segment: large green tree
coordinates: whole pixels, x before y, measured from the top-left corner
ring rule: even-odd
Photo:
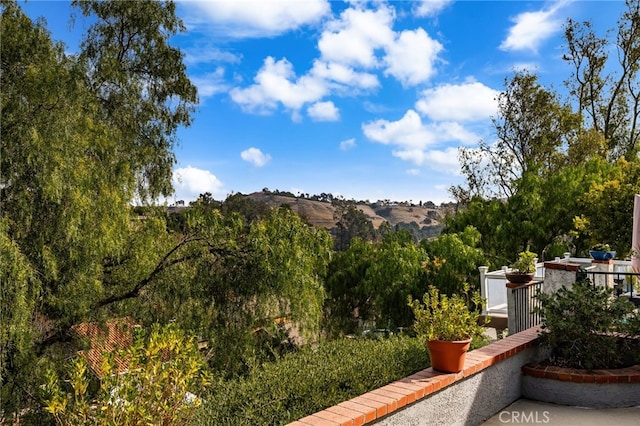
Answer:
[[[21,407],[29,380],[24,376],[34,373],[33,356],[43,353],[47,344],[58,340],[71,325],[96,314],[98,308],[118,299],[118,292],[129,282],[136,293],[147,282],[144,277],[132,284],[125,275],[105,277],[113,266],[121,263],[140,228],[160,230],[151,221],[133,225],[130,204],[136,195],[140,200],[160,194],[169,194],[171,170],[174,160],[172,149],[178,126],[188,124],[197,93],[186,76],[181,53],[168,45],[169,37],[183,27],[172,3],[146,2],[76,2],[84,14],[92,15],[91,24],[77,55],[67,55],[62,44],[53,42],[43,23],[33,23],[14,1],[2,2],[1,35],[1,111],[0,180],[2,220],[3,268],[2,321],[11,330],[23,329],[28,322],[30,330],[25,334],[3,333],[2,394],[3,412]],[[150,262],[146,253],[139,263]]]

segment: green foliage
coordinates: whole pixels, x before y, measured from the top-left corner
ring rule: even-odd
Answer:
[[[196,87],[188,80],[182,52],[168,43],[171,37],[185,30],[183,23],[175,14],[175,4],[171,1],[161,2],[149,0],[133,2],[86,0],[76,0],[71,3],[80,9],[82,14],[95,19],[83,38],[78,62],[84,67],[84,79],[90,90],[94,94],[104,121],[117,135],[118,142],[123,148],[130,171],[136,173],[135,189],[141,200],[169,194],[174,190],[171,185],[172,169],[175,162],[174,146],[178,127],[189,125],[197,98]]]
[[[428,356],[424,341],[406,336],[379,340],[361,339],[340,339],[320,344],[314,348],[308,347],[252,371],[248,377],[230,381],[213,383],[210,394],[204,395],[204,409],[195,420],[194,424],[227,425],[285,424],[362,394],[429,366]]]
[[[328,331],[330,335],[353,334],[357,333],[361,321],[367,320],[372,317],[370,295],[366,290],[364,283],[368,270],[375,261],[375,245],[355,237],[351,242],[348,249],[343,252],[336,252],[328,266],[327,276],[325,285],[327,293],[327,298],[325,305],[324,329]]]
[[[477,230],[482,236],[478,244],[484,255],[489,267],[498,268],[508,263],[513,253],[518,252],[519,241],[513,236],[505,238],[509,233],[509,228],[512,222],[505,219],[511,217],[508,204],[500,200],[486,200],[475,196],[471,201],[454,214],[446,215],[445,226],[441,235],[445,235],[464,232],[466,228],[471,227]]]
[[[326,269],[332,254],[332,240],[327,231],[309,226],[287,207],[269,211],[266,217],[247,225],[237,213],[222,214],[219,210],[197,203],[184,211],[185,223],[184,232],[178,242],[183,244],[168,257],[159,259],[169,266],[154,277],[153,291],[143,292],[141,299],[130,305],[129,315],[142,316],[146,322],[178,322],[183,329],[192,330],[208,342],[211,352],[217,355],[211,359],[212,368],[226,376],[244,373],[254,365],[272,358],[281,348],[270,336],[281,336],[284,343],[288,340],[279,326],[284,320],[288,329],[298,336],[298,343],[312,341],[319,335],[325,296],[324,283]]]
[[[513,269],[523,273],[534,273],[536,270],[536,261],[538,254],[532,252],[528,250],[523,251],[518,254],[518,259],[511,266]]]
[[[2,410],[13,411],[21,405],[22,401],[11,394],[12,390],[28,380],[24,377],[27,372],[25,368],[32,361],[32,344],[34,332],[31,326],[32,314],[36,300],[40,288],[40,284],[26,257],[22,254],[16,244],[7,237],[5,221],[0,219],[0,286],[0,342],[0,379]]]
[[[371,221],[364,212],[358,209],[355,203],[333,198],[332,204],[335,208],[334,219],[337,222],[334,231],[334,238],[335,242],[334,247],[336,251],[343,251],[347,249],[354,238],[359,238],[366,241],[373,241],[376,236],[376,232]]]
[[[51,372],[42,390],[45,410],[50,413],[58,425],[100,424],[107,425],[137,425],[148,424],[183,425],[191,419],[202,402],[201,397],[210,381],[206,368],[206,364],[193,340],[175,326],[169,325],[164,327],[154,326],[146,337],[141,333],[136,337],[132,346],[113,353],[102,355],[102,368],[99,389],[95,395],[90,395],[91,380],[86,362],[81,356],[71,362],[65,386],[61,384]],[[120,356],[126,365],[124,373],[115,359]]]
[[[462,291],[466,283],[477,283],[479,279],[478,267],[485,264],[485,259],[482,249],[478,248],[482,238],[478,230],[471,226],[467,226],[462,232],[443,234],[430,241],[422,240],[419,245],[428,253],[428,258],[423,264],[426,274],[426,281],[439,289],[441,293],[451,295]]]
[[[170,250],[163,221],[154,216],[147,220],[132,218],[130,205],[136,193],[142,198],[169,193],[173,154],[171,150],[178,126],[188,124],[196,89],[188,81],[180,52],[168,46],[168,37],[179,29],[173,6],[154,2],[82,2],[83,14],[93,14],[80,53],[67,56],[63,44],[53,42],[42,23],[33,23],[15,2],[3,2],[1,21],[1,112],[0,177],[3,259],[10,283],[3,292],[3,319],[12,319],[8,339],[14,339],[16,327],[21,328],[19,340],[3,341],[3,358],[2,403],[5,414],[25,408],[25,397],[32,393],[37,369],[51,360],[51,345],[69,340],[69,326],[90,317],[109,315],[110,304],[137,297],[173,260],[161,261]]]
[[[386,233],[382,242],[374,243],[366,242],[356,238],[345,252],[337,253],[329,268],[327,279],[327,290],[328,294],[327,309],[329,327],[334,334],[353,333],[365,322],[373,322],[379,327],[388,328],[407,327],[413,319],[410,311],[404,302],[408,295],[422,294],[426,290],[423,265],[427,258],[425,251],[414,243],[406,231]]]
[[[554,294],[538,294],[541,304],[539,311],[542,317],[542,329],[540,333],[540,344],[552,350],[551,362],[562,366],[587,369],[616,368],[640,362],[640,344],[637,339],[640,334],[640,314],[628,300],[622,297],[614,298],[609,289],[592,285],[587,279],[576,282],[571,288],[562,287]],[[627,335],[636,336],[636,339],[625,339]]]
[[[605,251],[607,252],[611,250],[609,244],[598,243],[591,247],[591,250],[598,251]]]
[[[436,340],[459,341],[481,336],[484,330],[478,322],[480,313],[477,309],[481,309],[484,303],[478,292],[469,293],[468,285],[463,288],[462,294],[456,294],[449,296],[440,293],[436,287],[430,287],[428,292],[424,294],[422,300],[408,298],[408,304],[415,317],[413,328],[419,336],[423,336],[428,340]]]
[[[634,195],[640,192],[640,156],[630,161],[622,159],[611,165],[609,172],[603,180],[593,182],[588,189],[580,198],[580,204],[581,208],[574,220],[574,229],[581,239],[581,249],[585,255],[587,249],[599,241],[608,241],[613,249],[622,259],[630,255]]]

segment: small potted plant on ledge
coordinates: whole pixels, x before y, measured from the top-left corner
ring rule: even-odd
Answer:
[[[601,243],[593,246],[589,252],[590,256],[595,260],[609,260],[616,256],[616,251],[611,251],[609,244],[601,244]]]
[[[511,270],[505,274],[508,281],[515,284],[524,284],[532,281],[535,274],[537,254],[532,252],[528,249],[518,254],[518,260],[511,265]]]
[[[424,294],[422,301],[409,297],[408,302],[415,316],[414,331],[425,338],[431,361],[431,367],[438,371],[455,373],[463,370],[465,356],[470,346],[472,338],[482,336],[484,329],[479,323],[480,310],[485,303],[478,292],[469,293],[469,284],[465,284],[463,293],[450,296],[440,294],[438,289],[431,286],[428,292]],[[473,306],[469,306],[468,301],[471,301]],[[485,323],[490,319],[486,317]]]

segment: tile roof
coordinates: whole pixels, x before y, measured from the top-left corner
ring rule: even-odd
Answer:
[[[72,330],[82,339],[88,342],[89,348],[78,352],[87,362],[89,367],[98,377],[102,377],[102,355],[132,346],[134,329],[140,327],[132,318],[128,317],[121,318],[108,320],[104,323],[93,322],[91,323],[82,323],[72,327]],[[120,356],[114,356],[114,360],[119,373],[126,371],[128,367],[127,361]]]

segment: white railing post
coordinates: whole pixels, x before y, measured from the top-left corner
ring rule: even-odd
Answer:
[[[489,301],[488,296],[488,285],[486,275],[488,271],[488,266],[480,266],[478,268],[480,275],[480,287],[481,295],[482,299],[487,302],[483,305],[482,311],[482,315],[487,315],[487,310]]]

